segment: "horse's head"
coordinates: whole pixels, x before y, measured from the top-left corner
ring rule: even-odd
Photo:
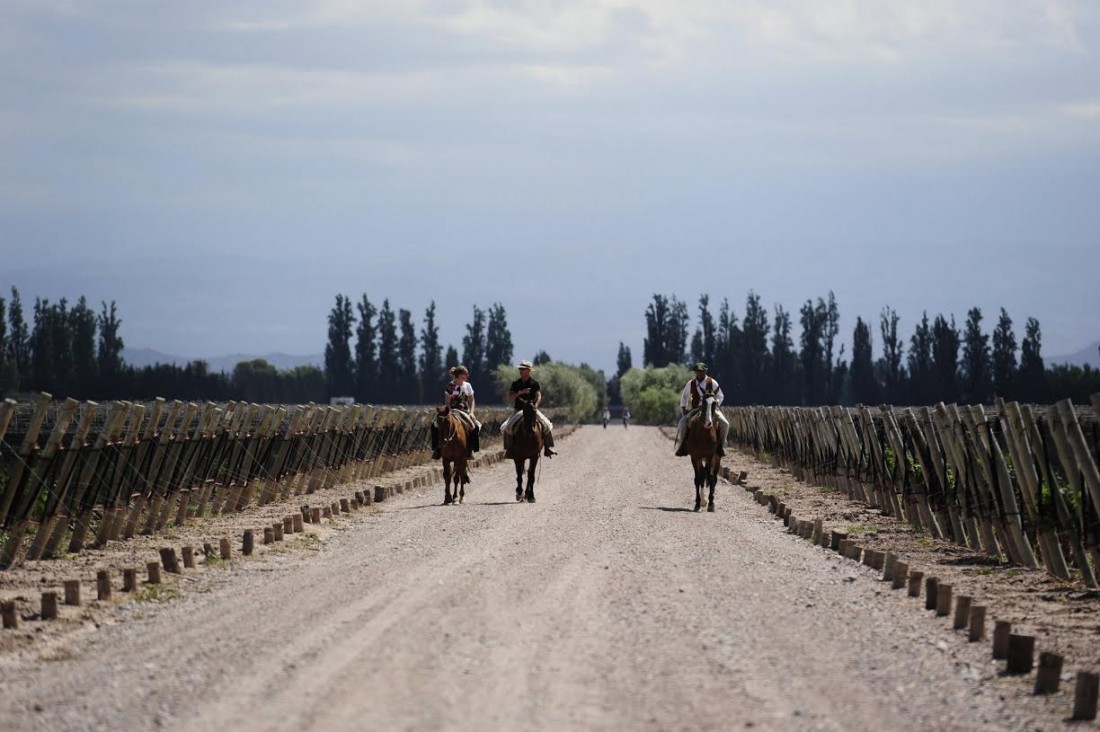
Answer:
[[[701,403],[702,409],[701,415],[704,426],[709,429],[713,423],[715,415],[715,411],[717,400],[716,396],[710,393],[703,395]]]
[[[536,410],[532,402],[521,397],[517,397],[516,402],[521,408],[524,423],[529,426],[534,423]]]
[[[445,435],[446,433],[445,428],[448,428],[449,419],[451,410],[449,406],[445,406],[441,407],[437,407],[436,411],[435,424],[441,435]]]

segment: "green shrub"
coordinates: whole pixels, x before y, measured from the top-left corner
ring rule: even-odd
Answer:
[[[536,367],[532,372],[532,377],[539,382],[543,393],[540,409],[545,410],[555,408],[565,409],[571,421],[585,421],[593,418],[600,406],[597,391],[581,372],[580,368],[557,362],[551,362]],[[506,402],[509,388],[512,382],[519,377],[514,365],[502,364],[493,373],[493,382],[501,401]]]
[[[620,381],[621,397],[623,402],[630,410],[634,421],[641,424],[668,424],[677,420],[680,396],[684,387],[692,375],[687,367],[680,365],[671,365],[661,368],[647,367],[643,369],[632,368],[623,375]]]

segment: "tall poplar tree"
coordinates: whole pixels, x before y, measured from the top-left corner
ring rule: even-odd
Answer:
[[[858,403],[870,405],[878,403],[880,398],[879,386],[874,374],[873,349],[871,330],[861,317],[858,317],[853,334],[851,377],[852,399]]]
[[[962,364],[963,390],[966,401],[976,404],[984,404],[990,401],[992,390],[992,370],[989,337],[981,331],[982,314],[980,308],[974,307],[968,311],[968,316],[964,327]]]
[[[1047,398],[1047,389],[1045,367],[1041,351],[1041,333],[1039,321],[1033,317],[1029,317],[1025,326],[1025,334],[1021,344],[1021,356],[1019,372],[1020,386],[1020,398],[1032,402],[1044,402]]]
[[[23,389],[30,385],[30,340],[29,329],[24,316],[20,294],[17,288],[11,287],[11,299],[8,310],[9,325],[8,340],[8,354],[9,362],[14,370],[14,380],[16,384],[16,389]]]
[[[887,402],[895,404],[903,402],[905,397],[902,393],[903,372],[902,364],[904,345],[898,331],[899,317],[891,307],[884,307],[880,314],[880,332],[883,344],[883,355],[879,362],[884,390],[884,397]],[[853,379],[855,370],[855,350],[853,345]]]
[[[959,400],[959,351],[961,338],[953,314],[950,321],[938,314],[932,325],[932,372],[934,391],[933,399],[936,401],[955,402]]]
[[[85,398],[90,398],[93,394],[98,378],[96,351],[96,314],[89,308],[85,297],[81,296],[69,314],[69,328],[71,333],[72,353],[72,383],[73,393]]]
[[[379,393],[378,374],[379,376],[377,335],[374,319],[378,311],[364,292],[356,306],[359,315],[356,330],[356,342],[354,358],[355,368],[355,387],[354,392],[356,400],[364,403],[377,401]]]
[[[799,395],[800,389],[798,374],[798,361],[791,334],[792,324],[791,315],[778,303],[775,308],[771,355],[772,369],[772,385],[770,403],[792,406],[800,403]],[[745,404],[760,403],[759,400],[743,399],[737,403]]]
[[[916,325],[914,333],[910,340],[910,345],[908,357],[908,366],[910,389],[910,401],[915,404],[922,405],[931,405],[934,401],[933,397],[935,392],[933,369],[933,339],[932,328],[926,311],[922,314],[922,318]]]
[[[119,333],[122,321],[119,317],[116,302],[112,300],[109,305],[106,301],[101,301],[101,310],[97,317],[98,337],[96,357],[100,383],[104,389],[118,391],[121,387],[120,380],[122,379],[125,366],[122,354],[124,342]]]
[[[466,327],[466,335],[462,338],[463,354],[462,358],[469,371],[469,378],[472,383],[477,384],[483,383],[485,372],[486,330],[485,312],[474,304],[472,319]]]
[[[411,317],[411,311],[399,308],[398,317],[399,337],[397,346],[398,356],[397,360],[401,372],[399,382],[400,390],[403,394],[403,404],[422,404],[422,390],[417,367],[417,339],[416,330]]]
[[[391,307],[387,297],[383,303],[378,315],[378,374],[379,402],[390,404],[401,403],[403,394],[399,391],[400,376],[400,365],[398,361],[398,340],[395,314]]]
[[[420,376],[426,401],[433,403],[438,384],[444,377],[446,369],[456,364],[450,363],[445,366],[442,361],[442,348],[439,337],[439,331],[435,320],[436,306],[433,300],[426,311],[420,336],[420,360],[419,364]]]
[[[1015,335],[1012,329],[1013,325],[1012,321],[1006,310],[1002,306],[998,322],[992,337],[992,375],[994,394],[1007,400],[1012,400],[1015,395],[1015,385],[1017,366],[1017,343]]]
[[[491,374],[495,368],[501,364],[510,364],[513,359],[513,346],[511,334],[507,322],[506,310],[501,303],[496,303],[489,309],[485,346],[485,373]]]
[[[355,320],[350,299],[342,294],[338,294],[333,308],[328,317],[328,340],[325,351],[325,370],[328,381],[329,397],[354,395],[354,366],[351,355],[350,340]]]

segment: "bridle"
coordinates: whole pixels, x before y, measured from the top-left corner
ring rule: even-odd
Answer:
[[[440,445],[448,443],[457,437],[457,429],[455,420],[452,418],[449,406],[445,411],[437,415],[436,419],[440,438]],[[445,422],[447,426],[446,435],[444,435],[444,430],[441,422]]]

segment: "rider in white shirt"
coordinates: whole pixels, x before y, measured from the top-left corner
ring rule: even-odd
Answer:
[[[684,442],[686,427],[689,419],[700,407],[703,397],[710,394],[714,394],[716,401],[716,406],[720,406],[725,398],[718,382],[707,374],[708,368],[704,363],[697,363],[694,368],[695,374],[693,378],[689,380],[682,393],[680,404],[682,416],[679,422],[676,456],[684,456],[688,455]],[[729,424],[721,410],[716,408],[715,415],[719,423],[719,435],[717,451],[720,456],[725,456],[724,447],[728,436]]]
[[[475,404],[474,389],[468,381],[469,375],[468,369],[462,365],[457,365],[448,370],[454,379],[445,386],[444,395],[444,406],[449,406],[455,415],[462,420],[467,430],[467,454],[471,455],[480,450],[479,443],[481,424],[474,416]],[[432,459],[439,459],[441,455],[438,443],[438,436],[433,422],[431,433],[433,451]]]

